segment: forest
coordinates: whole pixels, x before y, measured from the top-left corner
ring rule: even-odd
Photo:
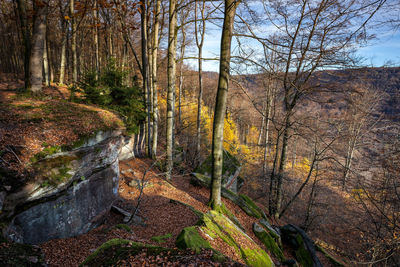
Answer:
[[[400,266],[400,80],[399,51],[381,66],[368,64],[369,58],[358,52],[377,42],[386,35],[398,36],[400,24],[400,2],[396,0],[224,0],[1,0],[0,8],[0,260],[9,266],[243,266]],[[229,233],[225,219],[247,237]],[[261,227],[272,242],[259,237],[257,227]],[[297,245],[293,246],[288,235],[297,231]],[[304,246],[311,254],[306,257],[297,250]],[[196,252],[170,252],[187,247]],[[20,252],[20,244],[33,247]],[[18,255],[26,254],[27,261],[23,263]],[[186,233],[191,241],[180,240]],[[226,230],[212,230],[216,226]]]

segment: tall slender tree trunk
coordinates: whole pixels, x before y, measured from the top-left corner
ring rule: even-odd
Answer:
[[[263,168],[263,172],[265,176],[266,174],[268,165],[269,139],[269,130],[270,120],[272,105],[272,97],[271,88],[268,89],[269,92],[267,97],[267,101],[265,113],[265,124],[264,145],[264,149]]]
[[[292,110],[288,110],[287,113],[285,120],[285,124],[283,132],[282,143],[281,153],[279,167],[277,177],[276,201],[276,207],[274,215],[276,219],[277,218],[279,217],[282,201],[283,193],[283,175],[284,169],[286,162],[286,157],[289,138],[290,118]]]
[[[45,86],[50,86],[50,81],[49,64],[49,56],[48,52],[47,35],[47,24],[46,26],[46,30],[44,43],[43,56],[43,67],[44,73]]]
[[[151,125],[151,97],[149,87],[148,79],[148,75],[147,50],[148,50],[147,45],[147,22],[146,9],[146,5],[145,1],[141,1],[141,35],[142,41],[141,39],[142,61],[142,69],[143,87],[143,91],[145,95],[145,99],[147,112],[146,121],[146,152],[147,156],[151,157],[152,150],[151,147],[151,130],[152,132]]]
[[[212,176],[211,185],[210,204],[213,210],[219,210],[221,205],[221,186],[223,162],[224,122],[226,111],[226,107],[229,81],[231,45],[232,35],[235,15],[237,6],[240,1],[234,0],[225,0],[224,22],[222,32],[220,56],[220,69],[217,94],[215,107],[213,129],[212,156]]]
[[[177,22],[177,0],[170,0],[169,15],[169,23],[168,46],[168,67],[167,71],[168,81],[167,106],[167,117],[166,138],[167,144],[166,148],[167,152],[167,171],[166,175],[167,179],[171,179],[171,174],[173,166],[173,136],[174,132],[175,100],[176,72],[176,52],[177,32],[176,28]]]
[[[61,23],[62,29],[62,42],[61,51],[60,68],[59,83],[60,85],[64,84],[65,73],[66,57],[67,40],[68,30],[67,24],[63,15],[64,14],[61,14],[61,18],[62,24]],[[61,6],[61,1],[60,4]]]
[[[348,143],[344,169],[342,180],[342,190],[345,190],[351,166],[354,153],[355,144],[356,142],[356,138],[353,136],[351,136]]]
[[[257,145],[259,146],[261,145],[262,137],[264,132],[264,128],[266,112],[265,103],[263,103],[263,112],[262,116],[261,125],[258,138]]]
[[[181,107],[182,101],[181,101],[183,86],[184,77],[183,74],[183,61],[185,53],[186,39],[186,35],[185,26],[181,24],[182,40],[181,48],[180,50],[181,62],[179,70],[179,82],[178,95],[179,99],[178,106],[178,124],[181,125]]]
[[[152,55],[152,72],[153,102],[153,127],[152,150],[152,155],[153,159],[156,159],[157,155],[158,130],[158,106],[157,83],[157,61],[159,40],[159,19],[161,3],[161,0],[156,0],[156,4],[154,20],[153,38],[152,42],[153,42],[151,57]]]
[[[42,91],[43,65],[43,57],[45,40],[46,28],[46,18],[47,4],[41,1],[37,1],[34,3],[35,17],[33,26],[32,37],[32,46],[31,53],[29,71],[30,69],[29,81],[30,79],[30,90],[34,93],[38,93]]]
[[[280,134],[279,132],[278,132],[277,134],[275,148],[275,152],[274,159],[270,176],[269,193],[269,215],[273,215],[276,209],[275,202],[276,191],[275,193],[276,186],[276,179],[275,174],[279,157]]]
[[[98,10],[98,5],[97,0],[94,0],[93,15],[94,24],[93,33],[94,50],[95,54],[94,58],[95,64],[96,77],[95,75],[96,80],[98,80],[98,76],[100,71],[99,62],[99,44],[98,39],[99,41],[98,34]]]
[[[26,10],[26,0],[17,0],[17,2],[19,17],[23,39],[24,47],[24,78],[25,84],[24,86],[25,90],[29,89],[30,87],[30,73],[29,66],[30,68],[31,46],[31,36],[30,31],[28,26]]]
[[[205,28],[205,19],[204,15],[205,9],[205,0],[202,1],[201,18],[201,27],[199,30],[197,23],[197,3],[195,3],[195,33],[196,43],[198,50],[198,77],[199,87],[198,100],[197,111],[196,144],[196,165],[199,164],[199,160],[201,159],[201,124],[202,102],[203,89],[202,68],[202,57],[204,40]],[[200,36],[198,35],[200,30]]]
[[[76,20],[74,12],[74,0],[70,0],[70,10],[71,30],[71,41],[72,63],[72,69],[73,83],[76,84],[78,80],[78,69],[77,50],[77,36],[76,38],[77,31]]]

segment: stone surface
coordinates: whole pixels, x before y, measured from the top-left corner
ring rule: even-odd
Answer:
[[[120,161],[124,160],[128,160],[137,157],[141,157],[145,156],[144,143],[144,135],[143,126],[140,126],[140,130],[138,134],[134,134],[128,135],[123,137],[122,144],[119,156]]]
[[[318,258],[316,254],[316,249],[314,243],[302,229],[292,224],[289,224],[282,227],[281,226],[282,241],[287,244],[291,246],[294,250],[295,255],[297,260],[302,266],[307,267],[321,267],[323,266]]]
[[[253,223],[253,231],[257,237],[265,246],[268,250],[268,251],[272,253],[282,262],[285,258],[283,254],[283,252],[279,245],[270,233],[265,230],[262,226],[257,223]]]
[[[240,162],[231,154],[225,150],[223,152],[223,168],[222,183],[224,187],[236,193],[238,190],[238,178],[241,168]],[[199,167],[195,169],[195,173],[199,173],[209,177],[211,177],[212,163],[212,159],[210,154],[200,165]]]
[[[9,238],[17,242],[32,244],[37,244],[52,239],[69,237],[85,233],[100,223],[104,215],[110,208],[118,193],[119,167],[118,157],[120,148],[121,140],[118,134],[112,133],[94,137],[94,141],[89,140],[82,146],[71,151],[54,154],[38,162],[34,166],[36,173],[35,181],[27,185],[18,191],[6,196],[3,209],[10,222],[8,226],[6,233]]]

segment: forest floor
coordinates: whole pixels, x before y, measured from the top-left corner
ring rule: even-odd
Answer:
[[[49,266],[77,266],[98,247],[105,242],[113,238],[121,238],[143,243],[162,246],[169,248],[175,248],[175,240],[179,233],[186,227],[195,225],[198,219],[188,207],[169,200],[176,200],[189,205],[202,212],[206,212],[210,209],[207,205],[209,194],[209,190],[205,188],[191,185],[189,175],[183,176],[175,173],[171,181],[165,180],[161,172],[155,167],[151,168],[153,162],[149,159],[137,159],[121,162],[120,167],[121,175],[119,183],[119,193],[120,197],[116,205],[131,212],[135,209],[140,191],[137,187],[128,185],[133,180],[142,180],[145,171],[149,170],[144,178],[147,185],[144,189],[138,215],[144,219],[145,226],[135,225],[129,225],[131,232],[114,226],[122,223],[123,217],[112,212],[108,215],[104,224],[83,235],[70,238],[52,240],[40,245]],[[256,238],[252,230],[252,224],[258,220],[249,216],[229,200],[223,198],[224,204],[239,220],[244,227],[248,235],[261,247],[265,249],[264,245]],[[211,245],[234,261],[245,264],[235,250],[216,239]],[[158,266],[160,265],[144,254],[140,257],[130,258],[132,266],[140,265],[146,262],[150,266]],[[152,237],[165,236],[164,242],[152,241]],[[318,254],[325,267],[330,265],[322,254]],[[194,264],[203,256],[190,254]],[[289,250],[285,248],[286,258],[293,258]],[[219,265],[216,263],[200,261],[198,266],[202,264]],[[233,262],[226,262],[223,266],[229,266]]]

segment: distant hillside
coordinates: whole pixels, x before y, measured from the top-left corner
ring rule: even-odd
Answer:
[[[400,67],[396,67],[394,68],[369,68],[355,69],[322,71],[317,74],[318,80],[323,85],[331,86],[334,85],[338,86],[353,83],[362,84],[376,90],[382,91],[384,94],[384,103],[382,106],[382,111],[389,117],[394,120],[399,120],[400,108]]]

